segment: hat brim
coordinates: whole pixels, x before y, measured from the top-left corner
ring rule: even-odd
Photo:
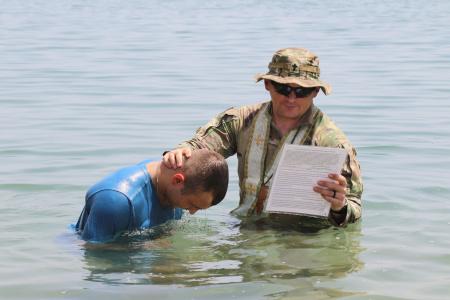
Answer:
[[[320,87],[323,92],[326,96],[330,94],[332,90],[331,86],[327,83],[320,80],[312,79],[304,79],[297,77],[282,77],[274,75],[268,74],[258,74],[255,76],[256,82],[258,82],[263,79],[266,79],[275,81],[284,84],[295,84],[299,85],[303,87]]]

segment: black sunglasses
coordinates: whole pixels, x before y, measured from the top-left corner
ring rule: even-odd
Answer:
[[[316,88],[317,87],[312,87],[308,88],[304,87],[292,87],[288,85],[279,83],[274,81],[271,81],[271,82],[275,89],[278,93],[288,97],[292,91],[294,91],[296,98],[302,98],[307,96],[313,92]]]

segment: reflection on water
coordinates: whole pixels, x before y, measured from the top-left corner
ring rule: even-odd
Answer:
[[[283,228],[275,228],[264,225],[250,225],[239,222],[219,223],[201,219],[190,219],[171,223],[156,232],[152,230],[139,235],[125,236],[116,242],[102,245],[90,244],[83,244],[85,269],[89,271],[89,276],[85,280],[117,285],[124,284],[173,284],[183,286],[197,286],[221,283],[260,282],[288,284],[297,289],[307,283],[313,284],[344,276],[361,268],[363,264],[358,257],[362,250],[360,243],[361,232],[359,224],[349,226],[346,230],[331,228],[309,233]]]
[[[0,193],[0,299],[112,299],[156,299],[228,299],[232,298],[261,299],[266,294],[330,300],[346,294],[341,289],[366,292],[365,299],[446,299],[450,295],[449,218],[450,122],[449,113],[450,51],[449,1],[364,1],[202,1],[41,1],[2,1],[0,17],[1,86],[0,91]],[[321,61],[322,77],[334,87],[332,95],[314,100],[346,133],[358,151],[365,183],[362,237],[358,225],[343,230],[325,229],[300,232],[293,229],[266,228],[263,224],[252,226],[234,220],[228,213],[239,201],[237,173],[230,174],[230,193],[219,207],[209,209],[204,222],[195,217],[176,223],[162,233],[153,232],[127,237],[104,249],[81,245],[81,257],[71,241],[73,234],[54,241],[79,214],[87,187],[116,168],[154,157],[192,136],[197,128],[228,107],[255,103],[267,99],[263,85],[253,83],[252,75],[266,70],[268,60],[276,49],[303,45],[318,54]],[[229,169],[235,173],[238,165],[234,157]]]

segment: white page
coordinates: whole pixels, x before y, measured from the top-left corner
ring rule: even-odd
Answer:
[[[327,180],[329,173],[335,173],[340,174],[347,155],[346,149],[338,148],[334,148],[296,145],[286,144],[283,148],[278,166],[276,170],[266,203],[265,212],[291,214],[301,214],[319,217],[327,217],[330,209],[330,203],[322,198],[320,194],[315,192],[313,188],[317,183],[317,181],[323,179]]]

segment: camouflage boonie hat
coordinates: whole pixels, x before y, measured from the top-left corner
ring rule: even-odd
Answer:
[[[286,48],[277,51],[273,56],[271,61],[268,66],[269,70],[266,74],[257,74],[255,77],[257,82],[263,79],[272,80],[284,84],[297,84],[303,87],[320,87],[326,96],[331,93],[331,86],[327,83],[320,80],[319,58],[315,54],[308,50],[303,48]]]

